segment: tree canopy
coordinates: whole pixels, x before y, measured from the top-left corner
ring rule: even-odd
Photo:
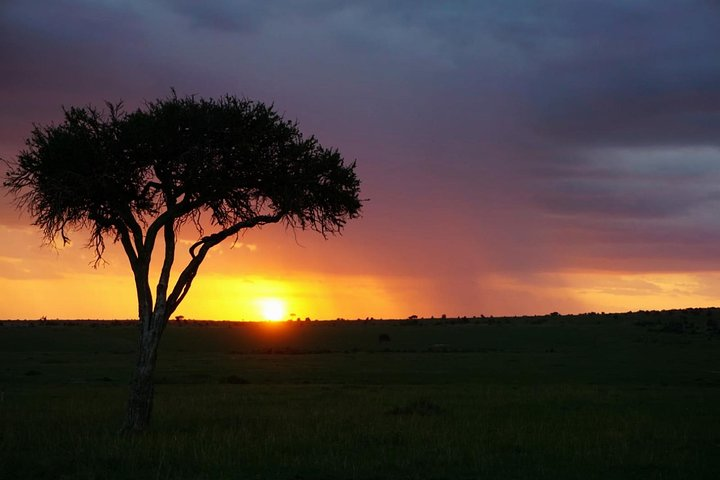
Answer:
[[[308,227],[325,234],[339,232],[347,220],[358,216],[361,205],[354,163],[346,167],[338,150],[323,148],[314,137],[304,138],[295,122],[286,121],[270,107],[258,102],[227,96],[217,100],[173,97],[146,104],[146,108],[126,114],[121,105],[108,104],[106,113],[91,107],[65,109],[65,121],[58,125],[35,126],[24,150],[18,157],[17,166],[8,173],[5,185],[18,194],[19,205],[28,209],[48,241],[68,239],[68,228],[89,228],[98,259],[102,257],[105,237],[117,239],[125,233],[137,234],[138,227],[148,226],[148,237],[169,222],[183,223],[193,221],[202,235],[205,231],[198,222],[200,213],[209,212],[220,236],[234,234],[239,226],[282,220],[293,226]]]

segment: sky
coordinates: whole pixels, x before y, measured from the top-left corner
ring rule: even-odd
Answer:
[[[277,225],[247,232],[236,244],[221,244],[206,261],[179,313],[189,318],[251,320],[263,316],[259,305],[274,299],[285,302],[286,316],[320,318],[403,318],[408,316],[513,315],[699,307],[720,305],[720,23],[720,2],[713,0],[508,0],[500,2],[442,1],[293,1],[6,0],[0,3],[0,158],[13,162],[33,125],[60,121],[63,107],[123,100],[128,109],[170,94],[216,97],[227,93],[269,103],[326,146],[337,147],[348,162],[355,160],[365,202],[362,218],[349,223],[342,236],[326,240],[312,232],[294,232]],[[43,245],[38,228],[3,195],[0,200],[0,318],[134,318],[137,312],[129,265],[120,248],[109,249],[108,264],[93,270],[84,232],[74,233],[70,246],[54,249]],[[192,231],[180,236],[181,248],[193,241]]]

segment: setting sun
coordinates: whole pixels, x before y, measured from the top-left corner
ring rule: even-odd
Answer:
[[[285,301],[277,298],[266,298],[258,301],[259,309],[262,316],[266,321],[279,321],[284,319],[287,314],[287,306]]]

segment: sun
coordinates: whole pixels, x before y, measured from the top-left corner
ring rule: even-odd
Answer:
[[[259,310],[263,318],[267,321],[279,321],[285,319],[287,315],[287,305],[285,301],[278,298],[266,298],[258,300]]]

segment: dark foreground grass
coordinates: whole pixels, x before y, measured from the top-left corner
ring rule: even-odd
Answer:
[[[674,320],[671,316],[651,324],[634,318],[565,320],[561,317],[542,323],[521,319],[489,325],[485,322],[461,324],[409,323],[200,326],[169,327],[161,355],[154,422],[149,432],[137,437],[118,436],[133,357],[134,329],[128,326],[4,326],[0,328],[0,388],[4,391],[0,407],[0,478],[78,479],[242,479],[448,479],[479,478],[502,479],[617,479],[720,478],[720,340],[697,319],[697,328],[664,328]],[[379,343],[378,335],[387,334],[392,341]]]

